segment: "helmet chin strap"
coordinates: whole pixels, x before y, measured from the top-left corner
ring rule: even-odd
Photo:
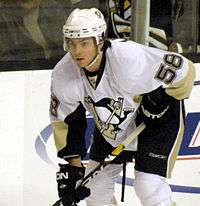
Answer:
[[[97,61],[101,59],[103,51],[102,52],[99,46],[100,45],[97,45],[98,47],[98,51],[96,57],[86,66],[84,67],[88,70],[90,70],[92,66],[93,67],[95,64],[95,63],[99,62]]]

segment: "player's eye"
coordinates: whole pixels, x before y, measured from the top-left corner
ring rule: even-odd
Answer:
[[[82,47],[87,47],[89,44],[89,42],[87,41],[82,41],[81,44]]]
[[[73,42],[69,40],[66,40],[67,45],[68,49],[73,49],[75,46]]]

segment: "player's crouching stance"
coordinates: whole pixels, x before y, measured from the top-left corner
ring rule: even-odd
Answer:
[[[170,177],[183,136],[184,126],[184,108],[182,100],[189,97],[195,76],[193,64],[181,55],[143,46],[131,41],[123,42],[105,40],[106,24],[104,18],[100,11],[94,9],[77,9],[72,12],[63,28],[65,49],[69,51],[55,67],[52,76],[50,112],[55,141],[58,152],[58,156],[68,161],[68,165],[60,165],[60,170],[57,174],[58,192],[64,206],[69,206],[85,198],[88,206],[117,205],[114,195],[114,183],[122,169],[122,162],[131,160],[135,150],[135,190],[143,206],[170,206],[175,205],[171,199],[172,192],[164,178]],[[86,129],[86,109],[94,116],[95,126],[90,152],[90,159],[86,171],[86,175],[100,162],[135,129],[136,125],[144,121],[148,127],[139,135],[138,141],[132,142],[114,163],[108,165],[83,187],[75,189],[77,182],[84,177],[84,169],[81,163],[81,158],[84,154],[84,137]]]

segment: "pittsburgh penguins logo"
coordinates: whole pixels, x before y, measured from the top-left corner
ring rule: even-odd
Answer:
[[[94,102],[92,98],[90,96],[86,96],[88,97],[85,97],[85,102],[89,107],[92,112],[93,113],[96,124],[97,127],[104,137],[106,137],[115,140],[117,135],[121,130],[120,125],[122,123],[125,121],[129,113],[134,112],[134,108],[124,108],[124,99],[120,97],[116,100],[115,100],[108,98],[104,98],[98,101],[99,102]]]

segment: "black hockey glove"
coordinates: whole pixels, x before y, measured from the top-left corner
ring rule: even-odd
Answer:
[[[170,106],[175,99],[174,99],[166,94],[164,89],[161,87],[159,87],[159,88],[149,93],[143,95],[142,98],[141,104],[139,108],[139,112],[138,116],[139,122],[145,122],[146,125],[149,126],[156,124],[161,121],[165,121],[168,117]]]
[[[63,206],[70,206],[75,204],[73,203],[77,203],[90,195],[90,189],[84,186],[81,186],[76,189],[75,190],[77,181],[83,178],[84,177],[85,169],[84,167],[80,167],[72,166],[68,164],[62,165],[63,164],[59,164],[60,168],[59,172],[56,173],[58,186],[58,194],[62,201]]]

